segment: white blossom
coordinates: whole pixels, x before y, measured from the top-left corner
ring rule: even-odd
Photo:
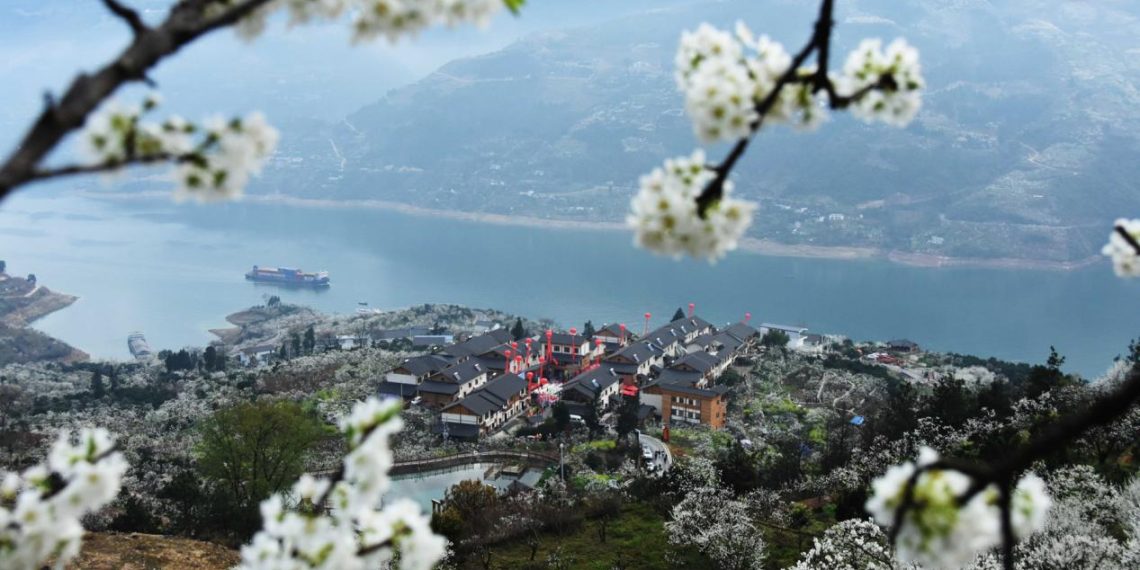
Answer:
[[[678,88],[685,95],[686,110],[692,121],[694,132],[704,142],[731,141],[748,137],[759,124],[758,106],[769,97],[791,65],[792,59],[782,45],[765,36],[756,37],[742,22],[738,22],[734,33],[720,30],[706,23],[700,25],[696,30],[683,32],[675,60],[675,78]],[[813,129],[827,118],[826,106],[809,81],[786,84],[767,111],[764,122],[790,123],[798,128]],[[814,74],[814,68],[797,69],[797,76],[804,79]]]
[[[747,512],[747,506],[741,501],[733,499],[725,489],[714,487],[706,487],[692,490],[671,510],[671,520],[665,523],[665,529],[671,543],[695,548],[708,557],[719,566],[746,569],[762,569],[766,551],[766,545],[761,532],[752,522]]]
[[[631,211],[626,223],[635,230],[635,244],[648,250],[679,258],[682,254],[714,261],[734,249],[750,224],[756,204],[731,197],[732,187],[730,180],[724,183],[722,198],[707,209],[703,218],[699,215],[696,200],[707,184],[715,178],[715,173],[706,166],[704,151],[698,150],[688,157],[679,157],[667,160],[663,166],[642,177],[639,191],[631,201]]]
[[[1011,499],[1011,520],[1014,533],[1019,539],[1024,538],[1042,529],[1045,525],[1047,514],[1052,505],[1052,500],[1047,491],[1045,483],[1041,478],[1031,473],[1024,476],[1014,488]]]
[[[939,460],[937,452],[924,446],[920,451],[917,464],[910,462],[889,468],[886,474],[872,481],[872,495],[866,503],[866,509],[881,526],[888,527],[898,526],[896,552],[899,560],[929,568],[960,568],[970,563],[982,552],[998,545],[1001,539],[997,487],[990,485],[975,494],[964,504],[958,504],[974,483],[970,477],[956,470],[927,468]],[[1011,499],[1015,536],[1022,538],[1042,528],[1051,502],[1041,479],[1031,474],[1022,478],[1016,486]],[[901,522],[896,520],[897,509],[903,503],[907,485],[913,478],[912,501]],[[915,479],[915,474],[920,468],[921,472]]]
[[[1102,254],[1111,258],[1116,275],[1120,277],[1135,277],[1140,276],[1140,254],[1115,228],[1110,235],[1108,243],[1102,248]],[[1140,241],[1140,219],[1117,219],[1114,226],[1122,228],[1125,232],[1136,240]]]
[[[159,99],[154,94],[145,100],[142,106],[126,106],[112,100],[89,119],[80,137],[84,153],[93,164],[115,170],[123,167],[133,160],[167,159],[175,162],[174,177],[179,185],[173,195],[177,201],[191,198],[202,201],[240,198],[251,176],[259,174],[265,163],[275,150],[280,135],[259,112],[243,117],[227,121],[220,118],[211,118],[202,129],[178,116],[172,116],[161,122],[142,121],[142,115],[158,106]]]
[[[131,134],[135,129],[142,109],[137,106],[125,105],[117,101],[111,101],[86,120],[81,136],[81,153],[92,162],[97,163],[119,162],[125,160],[129,153],[128,147]]]
[[[857,48],[849,54],[841,74],[837,79],[838,88],[844,95],[852,95],[869,86],[879,84],[883,77],[889,77],[890,83],[871,90],[852,103],[850,108],[854,115],[868,122],[879,120],[894,126],[905,126],[911,121],[921,107],[921,91],[925,85],[917,50],[900,37],[894,41],[883,51],[881,39],[864,39]]]
[[[259,174],[267,159],[275,150],[279,136],[278,131],[269,125],[262,114],[255,112],[242,119],[234,119],[228,122],[216,117],[206,122],[207,139],[210,143],[203,152],[196,154],[181,162],[176,168],[175,175],[178,187],[175,193],[176,201],[191,198],[201,201],[235,199],[241,196],[251,176]]]
[[[78,554],[83,533],[80,518],[101,508],[112,500],[119,492],[123,476],[128,466],[121,453],[113,451],[114,441],[105,429],[83,429],[74,441],[68,431],[62,432],[52,447],[46,464],[37,465],[19,474],[5,472],[0,481],[0,568],[15,570],[41,568],[49,558],[54,558],[56,568],[61,568]]]
[[[340,424],[349,442],[350,451],[344,461],[342,479],[334,484],[329,480],[304,474],[292,488],[292,493],[298,500],[296,508],[288,508],[284,495],[274,495],[260,504],[265,527],[242,550],[242,569],[313,568],[332,568],[350,570],[374,568],[397,559],[399,567],[406,570],[430,568],[446,554],[446,540],[431,533],[429,519],[415,502],[404,499],[381,506],[383,494],[389,486],[388,472],[393,462],[388,438],[403,425],[398,415],[399,403],[371,398],[357,404]]]
[[[354,41],[363,41],[382,36],[392,41],[408,36],[435,25],[454,26],[470,22],[483,27],[502,6],[502,0],[273,0],[239,21],[236,26],[237,34],[245,40],[253,40],[263,33],[272,14],[280,10],[288,11],[290,25],[306,24],[316,20],[336,20],[346,13],[350,14],[351,26]]]

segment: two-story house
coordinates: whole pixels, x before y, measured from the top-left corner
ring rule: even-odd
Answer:
[[[466,433],[471,433],[471,426],[477,427],[476,435],[490,433],[521,413],[526,407],[526,380],[515,374],[506,374],[498,376],[460,400],[443,408],[441,414],[441,423],[447,424],[449,436],[461,436]]]

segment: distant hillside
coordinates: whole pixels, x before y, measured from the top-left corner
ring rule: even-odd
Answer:
[[[862,37],[903,35],[921,49],[930,89],[920,118],[906,130],[864,125],[843,114],[815,134],[798,135],[776,128],[760,138],[738,170],[738,191],[763,203],[753,235],[796,244],[869,246],[889,250],[966,257],[1011,257],[1066,261],[1096,255],[1114,217],[1133,212],[1140,201],[1140,115],[1138,6],[1120,0],[1094,3],[1017,0],[1009,3],[867,1],[840,3],[837,58]],[[290,150],[259,190],[318,198],[395,200],[427,207],[574,219],[621,220],[638,177],[667,156],[689,151],[696,145],[672,82],[672,60],[679,32],[704,20],[727,26],[739,16],[796,50],[809,32],[817,3],[791,0],[759,3],[735,0],[654,11],[599,26],[535,36],[494,54],[452,62],[414,85],[394,91],[325,132],[298,133]]]

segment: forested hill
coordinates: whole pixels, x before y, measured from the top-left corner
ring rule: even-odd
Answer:
[[[842,55],[861,38],[905,36],[920,48],[929,86],[924,110],[907,130],[865,125],[847,116],[837,116],[818,133],[799,135],[777,127],[760,139],[738,171],[739,192],[764,204],[753,234],[791,243],[862,245],[943,255],[1077,260],[1096,254],[1115,217],[1135,211],[1140,195],[1138,63],[1138,6],[1127,2],[965,1],[953,2],[840,1],[835,68],[842,64]],[[349,116],[331,132],[298,136],[286,149],[305,154],[304,165],[282,168],[260,189],[312,197],[392,200],[436,208],[579,219],[620,220],[638,177],[668,156],[690,151],[695,145],[672,80],[672,60],[680,31],[706,20],[727,27],[738,17],[797,50],[811,28],[816,2],[753,2],[739,0],[662,9],[596,26],[536,35],[493,54],[459,60]]]

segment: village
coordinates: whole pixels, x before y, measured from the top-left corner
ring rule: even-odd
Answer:
[[[649,330],[650,313],[639,335],[622,323],[605,324],[596,330],[545,330],[540,334],[516,338],[508,328],[500,327],[441,346],[433,346],[424,355],[408,358],[385,375],[378,392],[439,413],[435,431],[451,439],[474,440],[539,424],[549,418],[555,402],[564,402],[573,422],[580,424],[594,411],[603,421],[611,418],[624,399],[639,401],[638,423],[651,420],[665,427],[666,439],[669,424],[701,424],[717,430],[725,426],[729,387],[717,382],[730,366],[752,354],[761,337],[773,330],[786,334],[788,347],[799,348],[809,342],[806,329],[768,324],[752,327],[749,313],[741,321],[718,327],[695,314],[692,303],[687,313],[658,328]],[[810,342],[823,342],[817,335]]]

